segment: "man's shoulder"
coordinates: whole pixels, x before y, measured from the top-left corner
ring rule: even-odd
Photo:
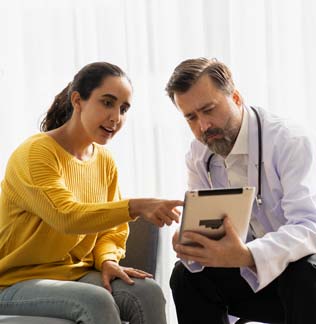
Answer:
[[[276,114],[275,113],[260,107],[255,107],[255,108],[259,113],[262,125],[262,127],[269,127],[273,126],[280,129],[287,128],[292,123],[293,125],[293,121],[283,116]]]
[[[307,157],[310,154],[316,154],[316,135],[315,131],[304,125],[290,118],[283,117],[261,109],[260,112],[262,117],[263,139],[263,146],[265,149],[265,153],[266,157],[270,153],[280,157],[283,162],[288,161],[288,157],[303,154]]]
[[[301,123],[289,118],[275,114],[262,108],[258,108],[259,113],[262,117],[262,126],[264,131],[269,133],[272,132],[275,137],[287,139],[304,137],[305,138],[316,139],[316,135],[315,131],[305,125],[301,121]]]

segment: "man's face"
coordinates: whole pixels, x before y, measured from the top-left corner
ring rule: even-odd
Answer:
[[[240,129],[242,120],[242,100],[239,94],[236,90],[230,95],[228,95],[214,85],[212,80],[206,75],[202,75],[197,81],[186,93],[175,93],[174,98],[176,106],[180,109],[187,121],[195,137],[210,148],[214,152],[224,157],[229,154],[234,144]]]

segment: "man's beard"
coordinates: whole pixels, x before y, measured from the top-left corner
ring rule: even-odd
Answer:
[[[210,150],[219,155],[223,157],[226,157],[231,151],[235,142],[238,132],[235,128],[228,130],[220,128],[212,128],[214,129],[208,128],[202,135],[202,140],[205,145],[207,145]],[[215,138],[208,141],[208,137],[211,136],[217,136],[215,135],[219,135],[223,137],[217,139]]]

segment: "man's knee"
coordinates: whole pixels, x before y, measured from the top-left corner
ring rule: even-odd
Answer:
[[[281,296],[288,295],[300,298],[304,296],[316,297],[316,289],[311,283],[316,281],[316,269],[308,260],[308,256],[295,262],[289,264],[279,278],[279,292]]]

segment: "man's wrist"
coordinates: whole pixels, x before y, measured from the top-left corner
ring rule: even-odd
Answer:
[[[245,266],[249,267],[252,271],[256,272],[256,266],[255,261],[250,249],[246,246],[246,253],[247,257],[246,258],[246,262]]]

